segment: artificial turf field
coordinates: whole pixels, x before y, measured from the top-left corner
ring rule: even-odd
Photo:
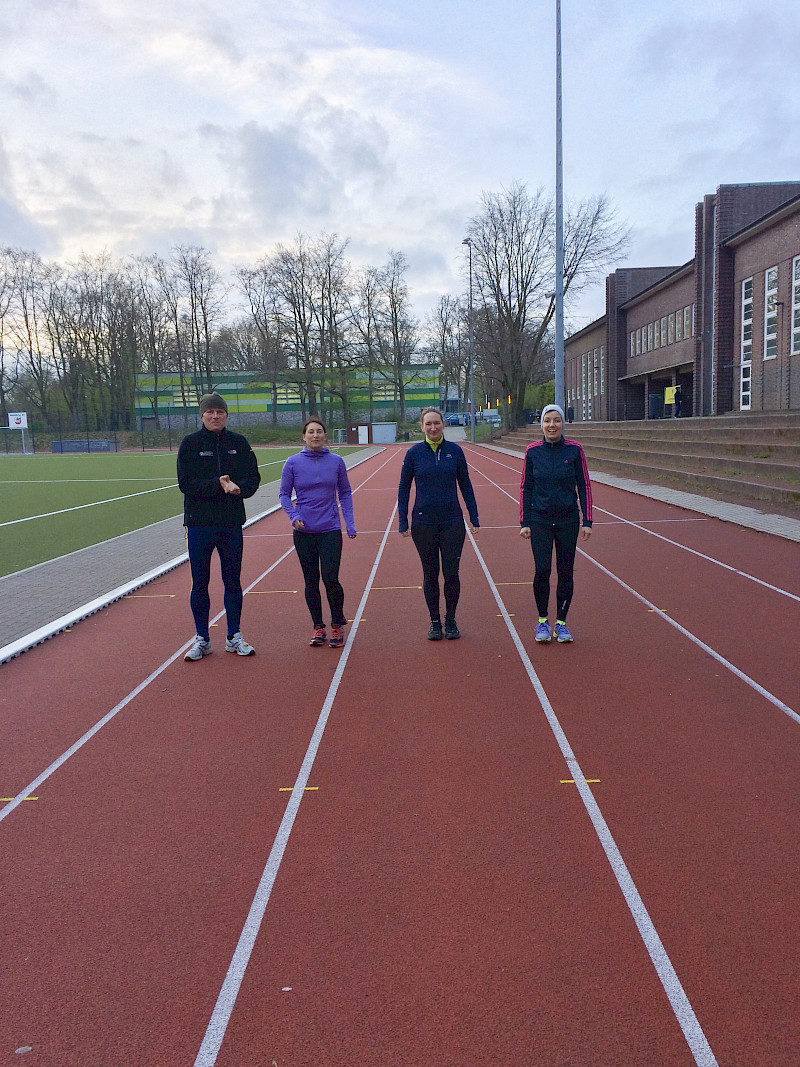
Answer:
[[[74,454],[0,455],[0,577],[56,557],[183,513],[183,498],[177,486],[175,451],[98,454]],[[285,448],[255,448],[263,484],[278,479],[285,459],[299,450],[297,446]],[[344,455],[359,449],[338,446],[335,451]]]

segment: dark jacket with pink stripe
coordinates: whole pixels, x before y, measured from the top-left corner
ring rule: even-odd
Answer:
[[[592,527],[592,501],[591,486],[583,449],[578,442],[566,439],[562,437],[558,442],[552,443],[543,440],[532,444],[526,450],[520,489],[520,522],[522,527],[529,527],[536,523],[564,522],[578,516],[578,501],[583,519],[582,525]]]

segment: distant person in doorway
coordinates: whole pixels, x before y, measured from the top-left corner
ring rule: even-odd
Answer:
[[[463,515],[458,499],[459,488],[468,511],[473,532],[480,527],[477,506],[464,452],[458,444],[444,440],[444,417],[436,407],[422,410],[420,423],[425,439],[408,449],[403,462],[398,493],[399,531],[404,538],[411,536],[420,558],[423,572],[423,591],[430,617],[429,641],[456,640],[461,636],[456,621],[456,611],[460,595],[460,560],[466,533]],[[440,609],[440,568],[444,578],[445,615],[443,633]],[[409,499],[412,481],[416,488],[410,531],[408,520]]]
[[[674,399],[674,415],[677,419],[681,416],[682,400],[682,394],[680,384],[675,388]]]
[[[549,618],[550,578],[554,546],[558,579],[556,594],[556,622],[551,634],[560,644],[574,640],[565,622],[573,594],[573,570],[578,534],[586,541],[592,533],[592,503],[591,486],[583,450],[579,443],[566,440],[563,435],[563,410],[556,404],[544,406],[541,418],[542,440],[529,445],[526,451],[521,481],[520,502],[521,537],[531,541],[535,565],[533,588],[538,614],[535,641],[542,643],[551,641]]]
[[[288,458],[282,470],[279,500],[292,525],[294,545],[304,577],[306,602],[312,619],[313,631],[310,645],[314,647],[326,645],[327,639],[320,589],[320,577],[324,585],[331,616],[330,648],[343,647],[346,618],[344,612],[344,590],[338,579],[343,543],[339,507],[343,515],[348,537],[355,540],[357,533],[354,522],[351,488],[344,459],[328,449],[325,423],[313,416],[304,423],[302,434],[304,447],[299,453]]]
[[[177,462],[178,484],[184,496],[184,519],[192,579],[190,602],[196,630],[194,642],[184,657],[187,661],[196,661],[211,653],[209,626],[210,603],[209,590],[211,559],[215,548],[219,556],[223,583],[227,628],[226,651],[243,656],[253,655],[255,649],[244,640],[240,630],[243,595],[241,584],[241,569],[243,550],[244,499],[251,497],[258,489],[260,478],[256,457],[246,438],[227,429],[228,409],[226,401],[216,392],[201,397],[199,408],[203,428],[184,437],[179,447]]]
[[[567,423],[572,424],[574,420],[574,408],[572,404],[569,404],[567,408]]]

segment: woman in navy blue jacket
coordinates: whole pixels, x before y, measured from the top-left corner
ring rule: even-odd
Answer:
[[[549,642],[551,638],[548,616],[552,554],[555,545],[558,581],[556,623],[552,633],[560,643],[573,641],[565,620],[573,594],[573,566],[582,513],[582,536],[585,541],[591,535],[592,519],[591,486],[583,450],[579,443],[563,438],[563,410],[553,403],[544,408],[541,417],[543,440],[530,445],[526,451],[521,483],[520,506],[521,536],[531,541],[535,564],[533,588],[539,616],[535,636],[536,642]]]
[[[409,536],[408,511],[411,482],[415,482],[416,494],[412,515],[410,533],[421,560],[423,571],[423,590],[431,621],[427,639],[437,641],[442,639],[439,577],[440,565],[444,578],[445,613],[444,636],[451,641],[460,637],[455,615],[460,593],[459,565],[466,533],[462,511],[458,501],[457,487],[461,493],[468,510],[473,532],[479,527],[478,511],[464,452],[458,445],[444,440],[444,418],[437,408],[424,408],[421,415],[421,426],[426,440],[412,446],[405,455],[398,493],[399,532],[405,537]]]

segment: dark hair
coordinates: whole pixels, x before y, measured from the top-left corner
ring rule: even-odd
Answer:
[[[315,423],[321,426],[325,434],[327,434],[327,429],[325,424],[320,417],[312,416],[307,419],[303,425],[302,432],[303,437],[306,431],[306,430],[310,424]]]

